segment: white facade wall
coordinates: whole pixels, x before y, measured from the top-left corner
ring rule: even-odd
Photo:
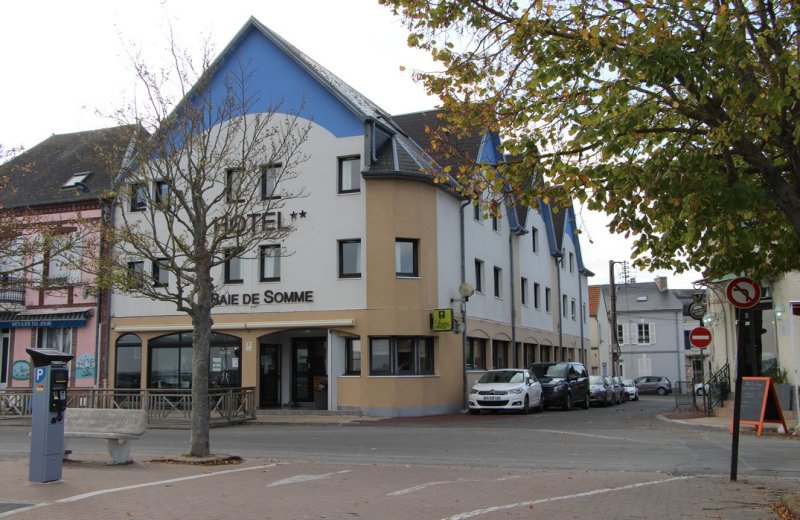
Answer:
[[[243,305],[222,305],[214,308],[214,314],[250,312],[315,311],[345,309],[363,309],[366,305],[366,282],[364,277],[353,279],[338,279],[338,239],[362,239],[362,273],[367,271],[365,249],[366,231],[364,193],[365,184],[362,179],[362,192],[337,194],[338,157],[363,154],[363,137],[336,138],[324,128],[312,124],[312,130],[303,152],[310,157],[299,168],[299,175],[278,188],[294,191],[301,187],[307,196],[289,201],[280,211],[283,222],[296,224],[297,228],[282,242],[288,256],[281,258],[281,280],[277,282],[260,282],[257,249],[242,262],[242,284],[223,285],[225,267],[221,266],[212,273],[219,288],[218,294],[262,294],[267,290],[280,291],[314,291],[314,301],[310,303]],[[183,315],[172,304],[124,294],[114,294],[112,301],[112,316],[119,317]],[[307,216],[291,221],[290,213],[305,211]],[[127,207],[118,207],[116,211],[128,211]],[[145,264],[145,271],[152,267]]]
[[[551,278],[552,267],[554,260],[549,251],[547,240],[547,234],[544,221],[538,211],[529,210],[528,219],[527,234],[519,238],[520,276],[527,278],[529,287],[529,299],[528,304],[522,306],[518,319],[521,326],[547,331],[554,331],[553,312],[557,312],[557,306],[554,300],[550,311],[547,311],[545,302],[546,288],[550,288],[554,295],[556,291],[556,281]],[[535,306],[534,296],[535,283],[539,283],[539,308]],[[536,253],[533,246],[534,235],[539,235]],[[531,230],[536,229],[536,234]]]

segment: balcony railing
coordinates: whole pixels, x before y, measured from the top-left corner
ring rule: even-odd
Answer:
[[[192,404],[191,389],[102,389],[70,388],[68,392],[68,408],[108,408],[143,409],[148,411],[148,427],[189,427]],[[209,389],[210,426],[238,423],[255,418],[255,389],[251,387]],[[30,418],[32,411],[32,389],[0,389],[0,420],[7,418]]]
[[[2,277],[0,280],[0,303],[24,304],[25,287],[21,279],[13,277]]]

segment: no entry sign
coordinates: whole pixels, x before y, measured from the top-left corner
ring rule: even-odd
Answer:
[[[708,328],[704,327],[696,327],[690,331],[689,338],[690,344],[696,348],[703,349],[709,346],[711,342],[712,336],[711,332]]]

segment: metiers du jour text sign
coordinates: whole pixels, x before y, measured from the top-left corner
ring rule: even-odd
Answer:
[[[244,293],[222,294],[213,293],[213,306],[239,305],[252,305],[290,303],[313,303],[314,294],[312,290],[300,291],[280,291],[266,290],[262,293]]]

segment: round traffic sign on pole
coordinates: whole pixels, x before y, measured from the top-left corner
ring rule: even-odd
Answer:
[[[695,347],[700,349],[704,349],[710,345],[712,337],[711,331],[705,327],[699,326],[692,329],[689,334],[689,340],[691,345]]]
[[[761,299],[761,287],[751,279],[746,277],[737,277],[729,282],[726,289],[726,295],[731,304],[739,308],[747,309],[756,305]]]

